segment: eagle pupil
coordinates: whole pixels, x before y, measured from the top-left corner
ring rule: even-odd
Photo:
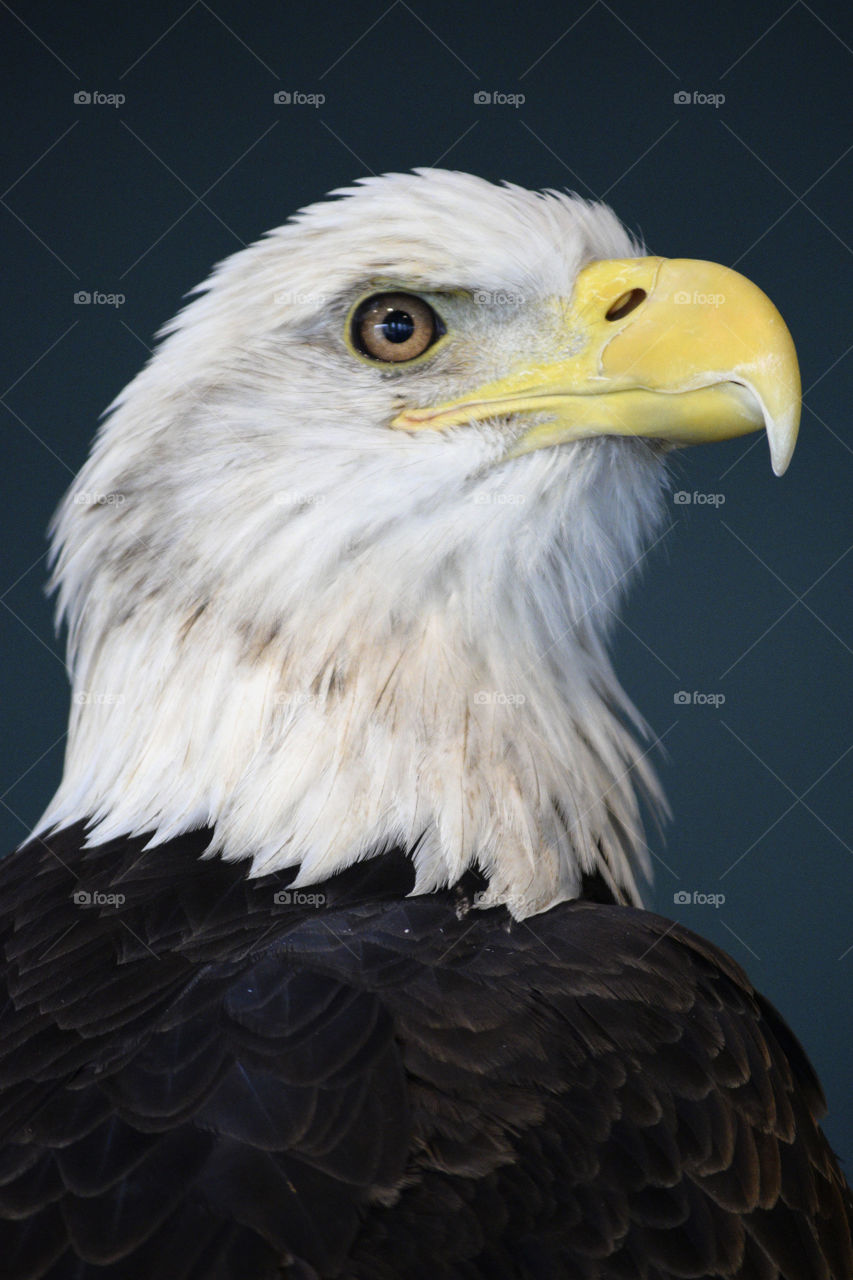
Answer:
[[[397,344],[408,341],[413,335],[415,328],[414,320],[410,314],[401,310],[393,310],[384,317],[381,325],[383,336],[387,341]]]

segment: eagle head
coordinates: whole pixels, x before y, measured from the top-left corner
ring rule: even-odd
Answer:
[[[115,400],[54,526],[54,582],[69,632],[72,710],[64,777],[39,829],[87,820],[90,843],[143,832],[155,843],[202,824],[214,830],[209,854],[250,859],[252,874],[293,866],[302,886],[394,845],[411,853],[419,893],[454,881],[472,864],[489,876],[489,897],[522,917],[578,894],[583,873],[599,871],[619,901],[638,901],[637,873],[649,870],[637,795],[662,803],[642,742],[644,726],[616,680],[605,646],[618,598],[663,521],[667,454],[679,445],[767,428],[774,469],[784,470],[796,439],[800,388],[791,338],[770,300],[736,272],[712,264],[646,256],[608,208],[555,192],[536,193],[459,173],[424,170],[366,180],[309,209],[220,265],[166,330],[149,364]]]

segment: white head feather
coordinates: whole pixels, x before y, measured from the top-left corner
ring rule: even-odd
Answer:
[[[453,882],[472,863],[490,875],[491,895],[521,917],[578,894],[582,872],[598,869],[622,898],[638,901],[635,869],[648,871],[635,788],[660,796],[625,720],[641,724],[615,679],[605,648],[611,609],[663,510],[661,454],[639,441],[599,438],[506,459],[518,423],[502,421],[407,434],[387,426],[404,405],[435,403],[499,376],[522,349],[535,358],[546,342],[545,299],[570,295],[577,272],[592,259],[631,256],[639,251],[609,209],[556,193],[537,194],[452,172],[426,170],[369,180],[313,207],[221,265],[165,333],[154,358],[114,402],[87,463],[56,517],[54,551],[60,615],[68,621],[73,700],[64,778],[38,829],[89,819],[89,843],[148,831],[156,843],[203,823],[215,827],[213,849],[229,859],[251,858],[253,874],[299,864],[299,885],[316,882],[359,858],[399,843],[412,852],[420,892]],[[355,358],[344,341],[345,318],[355,299],[387,283],[446,298],[455,318],[454,338],[429,362],[389,369]]]

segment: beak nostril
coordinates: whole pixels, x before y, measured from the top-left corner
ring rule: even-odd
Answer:
[[[647,295],[645,289],[635,288],[618,297],[611,305],[607,312],[605,318],[609,321],[619,320],[630,313],[644,301]]]

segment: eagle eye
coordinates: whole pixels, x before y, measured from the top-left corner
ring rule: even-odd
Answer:
[[[357,307],[351,322],[351,338],[354,348],[361,354],[379,362],[400,363],[412,360],[424,353],[445,331],[442,321],[430,305],[418,296],[400,292],[388,292],[374,295],[366,299]]]

